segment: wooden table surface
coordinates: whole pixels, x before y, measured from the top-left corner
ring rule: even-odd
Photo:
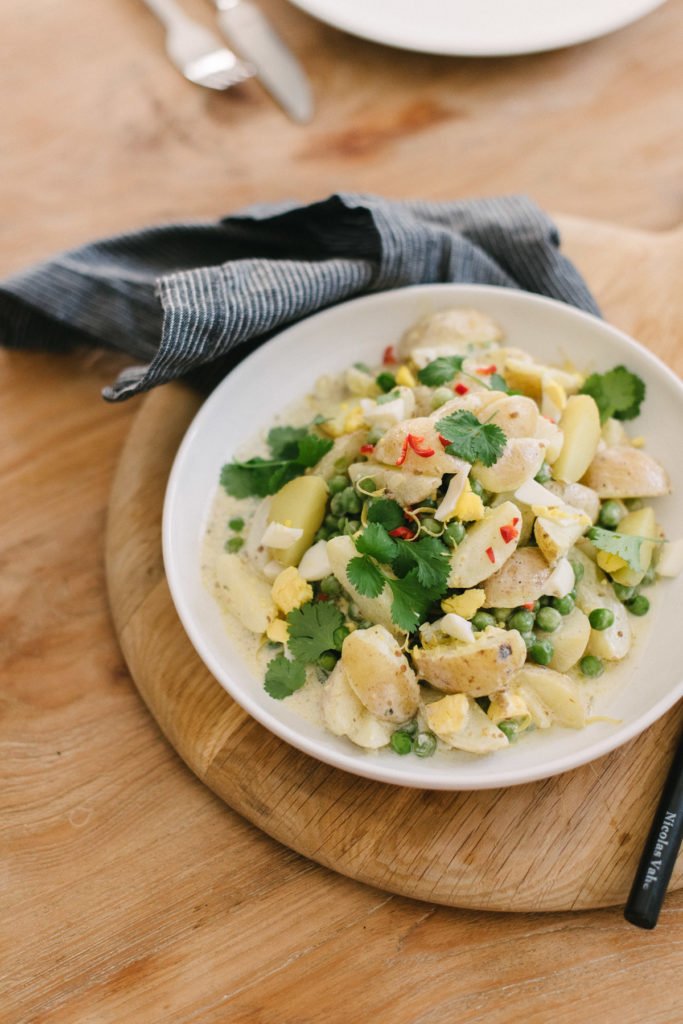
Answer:
[[[162,738],[131,682],[108,619],[103,570],[103,528],[113,471],[138,401],[111,408],[98,395],[125,359],[94,352],[55,357],[0,353],[2,529],[0,533],[0,746],[0,1021],[82,1024],[384,1022],[418,1024],[493,1022],[679,1022],[683,893],[668,897],[656,933],[641,932],[624,923],[619,909],[557,915],[500,915],[450,910],[384,894],[305,861],[246,824],[197,781]],[[489,61],[436,58],[387,49],[340,34],[277,0],[262,3],[309,69],[319,104],[314,122],[305,128],[289,123],[253,82],[229,95],[208,94],[185,83],[162,57],[160,29],[138,0],[95,5],[91,0],[4,0],[1,10],[0,274],[95,236],[162,220],[220,214],[254,201],[286,197],[315,198],[340,188],[442,198],[524,190],[548,209],[666,232],[682,220],[679,67],[683,5],[672,0],[646,19],[602,40],[551,54]],[[184,2],[206,22],[211,10],[199,0]]]

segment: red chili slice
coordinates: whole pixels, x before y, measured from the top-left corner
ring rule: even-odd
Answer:
[[[408,435],[404,440],[402,446],[402,450],[398,460],[394,465],[400,466],[404,464],[407,455],[408,447]]]
[[[486,550],[486,554],[489,559],[491,563],[495,564],[496,561],[495,554],[492,547],[488,547]]]
[[[536,603],[532,602],[526,602],[528,603],[524,603],[520,606],[525,609],[530,611],[534,609]]]
[[[457,383],[454,387],[454,391],[461,396],[467,394],[470,390],[468,386],[463,383]]]
[[[390,531],[389,530],[389,535],[400,539],[412,539],[414,535],[413,531],[409,527],[405,526],[400,526]]]
[[[451,443],[449,439],[440,434],[438,435],[440,443],[445,447],[446,447]]]
[[[375,446],[372,444],[363,444],[359,450],[361,454],[373,454]]]
[[[433,456],[436,451],[432,448],[426,448],[420,447],[424,441],[424,437],[411,434],[409,434],[407,438],[408,443],[414,452],[419,456],[425,458]]]
[[[519,536],[518,532],[512,524],[506,524],[500,527],[500,533],[502,538],[506,544],[510,543]]]
[[[489,366],[477,369],[476,373],[483,376],[488,376],[493,374],[497,372],[497,366],[494,364],[489,365]]]
[[[385,348],[383,355],[383,365],[391,365],[397,363],[394,347],[393,345],[390,345]]]

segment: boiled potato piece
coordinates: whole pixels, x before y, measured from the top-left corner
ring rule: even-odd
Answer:
[[[523,392],[533,398],[540,400],[542,396],[542,386],[545,381],[552,380],[561,386],[567,394],[574,394],[583,385],[583,377],[578,374],[542,364],[513,357],[508,357],[505,362],[505,376],[509,387]]]
[[[517,549],[498,572],[489,577],[485,584],[485,607],[499,607],[510,608],[538,600],[544,593],[546,584],[554,571],[538,548],[526,547]]]
[[[499,340],[503,337],[501,329],[490,316],[473,309],[463,308],[453,308],[423,316],[403,334],[399,344],[399,351],[402,357],[408,357],[418,347],[439,350],[423,363],[417,363],[421,366],[443,354],[455,354],[466,351],[465,344],[469,342],[491,342]]]
[[[585,532],[591,524],[590,518],[586,514],[566,506],[556,508],[546,509],[544,514],[538,516],[534,525],[534,535],[539,548],[544,556],[552,564],[565,555],[574,544]]]
[[[601,498],[653,497],[668,494],[672,488],[666,471],[657,461],[645,452],[630,446],[617,445],[602,450],[596,454],[583,476],[582,483],[594,489]]]
[[[607,660],[620,660],[628,654],[632,640],[631,628],[627,611],[623,604],[615,597],[611,587],[606,581],[595,565],[582,553],[576,550],[575,555],[584,564],[584,576],[578,583],[576,605],[588,616],[594,609],[603,608],[611,610],[614,615],[614,622],[610,627],[602,631],[592,630],[585,652]]]
[[[549,491],[562,499],[564,503],[588,515],[593,524],[597,521],[600,509],[600,499],[593,489],[580,483],[565,483],[550,480],[544,485]]]
[[[559,672],[565,672],[578,662],[585,652],[591,633],[590,623],[586,615],[578,608],[574,608],[570,614],[563,617],[560,626],[552,633],[552,640],[554,652],[549,667]]]
[[[541,415],[538,420],[534,436],[546,443],[545,461],[552,466],[559,456],[562,450],[564,442],[564,434],[557,424]]]
[[[357,605],[364,618],[384,626],[392,633],[396,635],[403,635],[401,631],[392,620],[391,612],[392,596],[389,588],[385,587],[378,597],[372,598],[361,595],[352,585],[347,576],[347,567],[349,562],[359,554],[350,536],[338,536],[327,542],[327,552],[333,574],[344,589],[352,598]]]
[[[515,490],[528,480],[533,479],[544,461],[546,446],[544,441],[531,437],[515,438],[508,439],[500,458],[489,468],[478,462],[473,465],[471,475],[487,490],[497,493]]]
[[[511,688],[523,697],[536,727],[544,728],[554,722],[560,725],[577,729],[586,726],[586,713],[578,685],[568,676],[549,668],[531,665],[525,665],[517,674],[511,682]]]
[[[575,482],[581,479],[594,458],[601,436],[601,428],[599,410],[593,398],[588,395],[573,395],[568,400],[559,424],[564,436],[562,451],[553,464],[553,477],[563,482]]]
[[[500,427],[508,438],[534,438],[539,416],[537,404],[531,399],[524,396],[505,396],[497,401],[490,403],[487,407],[486,421]]]
[[[507,737],[487,716],[474,700],[462,693],[456,692],[424,706],[424,718],[431,731],[450,747],[474,753],[488,753],[508,745],[509,741]]]
[[[290,527],[302,529],[303,533],[301,537],[287,548],[274,548],[271,553],[273,558],[284,566],[296,566],[311,543],[324,518],[328,492],[327,484],[321,476],[315,475],[297,477],[283,486],[272,498],[268,517],[270,522],[278,522]]]
[[[428,417],[421,417],[406,420],[389,429],[375,446],[374,460],[393,468],[400,465],[401,471],[435,476],[447,473],[455,473],[470,466],[452,455],[446,454],[444,447],[439,438],[439,433],[433,420]],[[419,448],[424,451],[434,451],[432,456],[420,456],[407,441],[408,436],[420,439]]]
[[[504,687],[510,678],[524,663],[526,656],[526,646],[520,634],[515,630],[508,631],[495,627],[491,627],[481,633],[473,643],[456,642],[436,645],[427,649],[413,648],[411,654],[418,676],[425,679],[438,689],[448,693],[467,693],[474,697],[485,696]]]
[[[618,524],[618,532],[628,535],[652,538],[657,538],[657,528],[654,510],[650,507],[646,507],[629,513]],[[652,542],[646,541],[641,544],[640,553],[640,570],[635,570],[628,566],[617,570],[611,574],[615,581],[626,586],[637,586],[641,582],[651,563],[656,545]]]
[[[358,430],[349,434],[345,434],[334,440],[332,447],[315,466],[315,475],[327,480],[338,474],[337,463],[343,459],[348,465],[358,457],[361,446],[365,443],[367,436],[367,430]]]
[[[487,512],[484,518],[469,528],[462,542],[455,548],[451,558],[451,569],[447,585],[452,588],[469,588],[475,586],[498,571],[516,549],[519,541],[518,537],[506,542],[501,533],[501,527],[512,524],[515,517],[521,523],[521,514],[518,508],[513,502],[507,501]]]
[[[271,596],[271,586],[255,574],[252,568],[237,554],[222,553],[216,561],[216,575],[222,603],[249,631],[259,634],[264,633],[270,624],[277,616],[277,610]]]
[[[322,695],[322,712],[326,726],[334,735],[347,737],[359,746],[369,749],[378,749],[388,744],[394,728],[387,723],[379,720],[370,714],[356,695],[349,684],[341,663],[339,661],[324,685]]]
[[[403,505],[413,505],[434,497],[441,482],[441,476],[426,475],[409,472],[402,472],[399,468],[392,470],[372,462],[354,464],[348,468],[348,474],[354,484],[365,478],[372,478],[378,490],[384,488],[385,497],[394,499]]]
[[[393,723],[402,723],[413,717],[417,709],[420,693],[415,675],[406,658],[392,634],[380,624],[369,628],[352,632],[344,640],[341,659],[349,684],[364,706],[376,717]]]

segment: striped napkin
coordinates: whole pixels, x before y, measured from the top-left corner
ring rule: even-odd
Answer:
[[[597,307],[579,272],[560,252],[558,231],[552,221],[528,198],[515,196],[448,202],[398,201],[367,195],[341,193],[309,205],[282,204],[257,206],[218,221],[154,227],[98,241],[48,260],[0,283],[0,343],[18,349],[66,350],[79,343],[127,352],[135,362],[102,392],[105,399],[116,402],[182,376],[204,386],[213,386],[239,359],[279,329],[324,308],[362,294],[427,282],[465,282],[507,286],[547,295],[597,314]]]

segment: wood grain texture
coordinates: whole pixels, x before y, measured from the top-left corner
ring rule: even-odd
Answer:
[[[278,844],[215,796],[165,742],[129,676],[110,620],[105,589],[102,534],[113,475],[139,400],[111,409],[98,395],[126,360],[80,352],[60,358],[0,353],[0,484],[0,1021],[4,1024],[420,1024],[584,1024],[669,1024],[679,1021],[683,892],[670,892],[654,935],[625,925],[619,908],[568,913],[507,915],[454,909],[392,896],[328,870]],[[0,133],[0,274],[95,237],[164,220],[220,215],[252,202],[289,197],[313,199],[340,188],[436,198],[525,191],[546,208],[664,232],[681,224],[683,157],[678,139],[683,5],[672,0],[643,21],[583,47],[510,60],[455,60],[404,53],[353,39],[315,22],[280,0],[259,0],[311,73],[318,104],[315,121],[304,129],[288,122],[254,82],[225,96],[204,93],[185,82],[163,58],[160,29],[139,0],[95,4],[90,0],[4,0],[0,7]],[[681,372],[683,360],[671,317],[677,285],[657,280],[644,261],[649,299],[639,310],[615,300],[631,286],[608,266],[593,267],[593,285],[616,298],[604,310],[620,326],[646,337],[651,301],[671,328],[650,341]],[[210,25],[212,8],[203,0],[182,0],[186,9]],[[569,240],[581,261],[594,243]],[[629,251],[641,260],[642,238]]]
[[[600,761],[553,779],[511,789],[466,793],[423,792],[375,783],[318,763],[282,742],[249,717],[216,683],[193,650],[177,618],[164,577],[160,545],[162,504],[166,481],[179,441],[200,401],[183,385],[171,385],[148,397],[133,426],[113,486],[107,535],[108,583],[114,621],[129,668],[142,695],[169,740],[196,774],[233,808],[292,849],[360,881],[415,898],[461,907],[516,911],[585,909],[625,902],[651,812],[651,794],[660,790],[683,719],[681,713],[668,715],[639,738]],[[621,312],[621,320],[643,326],[642,339],[672,357],[662,337],[681,343],[668,329],[681,311],[681,301],[662,282],[674,286],[683,246],[678,235],[664,245],[655,236],[569,220],[564,225],[566,240],[604,306]],[[649,296],[655,280],[667,307],[663,324]],[[671,886],[683,883],[683,862]]]

